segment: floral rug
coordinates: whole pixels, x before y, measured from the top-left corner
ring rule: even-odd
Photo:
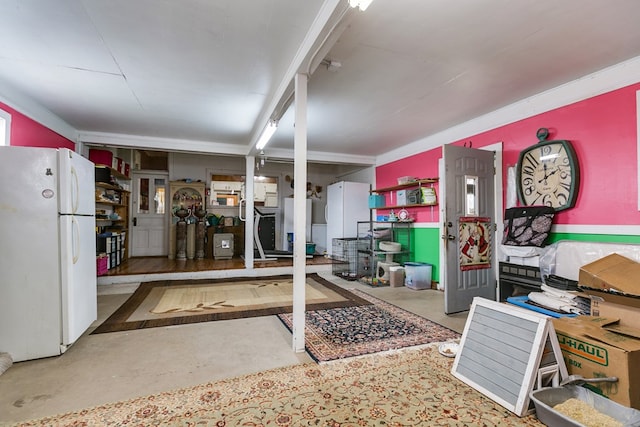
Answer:
[[[371,355],[320,364],[306,364],[272,370],[100,406],[67,414],[14,424],[20,427],[43,426],[59,427],[64,426],[272,426],[276,427],[305,426],[353,427],[360,426],[532,426],[543,427],[534,415],[520,418],[457,379],[450,374],[453,359],[441,356],[433,345],[417,349],[406,349],[381,355]]]
[[[358,290],[349,290],[355,295],[372,303],[366,305],[307,311],[305,323],[305,347],[309,355],[318,362],[322,362],[437,342],[442,342],[460,338],[460,334],[450,329]],[[278,318],[292,331],[292,313],[278,314]]]

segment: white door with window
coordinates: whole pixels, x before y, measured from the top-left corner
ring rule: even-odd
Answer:
[[[131,233],[131,256],[168,256],[167,230],[168,222],[166,218],[166,196],[168,192],[168,174],[143,173],[133,172],[132,177],[133,182],[131,203],[132,207],[130,227]]]

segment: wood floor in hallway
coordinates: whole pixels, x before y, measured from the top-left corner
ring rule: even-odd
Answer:
[[[129,258],[119,266],[109,270],[105,276],[117,276],[162,273],[197,272],[221,270],[243,269],[245,266],[244,261],[241,257],[237,257],[227,260],[217,260],[209,258],[197,260],[181,260],[171,259],[164,257],[139,257]],[[254,268],[285,267],[293,266],[293,258],[281,258],[274,261],[254,261]],[[330,265],[332,260],[323,256],[320,255],[305,259],[307,265]]]

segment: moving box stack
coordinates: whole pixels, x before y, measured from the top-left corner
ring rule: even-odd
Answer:
[[[588,384],[589,388],[625,406],[640,409],[640,263],[615,253],[613,253],[581,267],[579,272],[578,287],[591,298],[591,316],[564,317],[552,319],[569,374],[581,376],[585,378],[617,377],[618,381],[614,383],[602,382]]]

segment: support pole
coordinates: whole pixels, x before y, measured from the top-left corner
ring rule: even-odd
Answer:
[[[306,193],[307,171],[307,84],[308,78],[306,74],[297,73],[295,77],[295,101],[294,158],[294,247],[293,270],[293,351],[298,352],[305,352],[305,319],[306,303],[305,296],[306,274]]]
[[[244,212],[245,243],[244,251],[245,269],[254,269],[254,180],[255,156],[246,156],[245,169],[245,182],[244,203],[245,207]],[[238,215],[242,218],[241,211]],[[242,209],[241,205],[238,209]]]

